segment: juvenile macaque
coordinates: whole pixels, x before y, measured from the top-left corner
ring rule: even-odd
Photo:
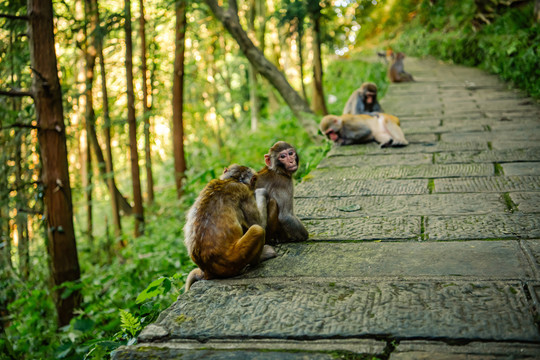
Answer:
[[[365,114],[355,115],[345,114],[340,116],[332,115],[328,115],[322,118],[320,125],[321,132],[336,144],[341,145],[346,145],[367,143],[373,140],[381,144],[381,147],[395,147],[409,145],[399,125],[399,118],[385,113],[380,113],[374,116]]]
[[[189,254],[198,267],[189,273],[184,289],[187,291],[196,280],[232,277],[241,274],[248,265],[255,265],[262,261],[276,256],[274,249],[265,244],[265,230],[267,215],[267,192],[263,189],[254,190],[256,176],[255,171],[247,167],[234,164],[227,168],[219,179],[211,180],[201,192],[193,205],[188,212],[184,229],[185,243]]]
[[[361,87],[353,92],[350,96],[343,110],[343,114],[369,114],[375,112],[383,112],[383,111],[377,99],[377,87],[374,83],[366,82],[361,85]]]
[[[266,241],[271,244],[276,243],[294,241],[303,241],[308,239],[308,233],[301,221],[294,215],[293,206],[293,184],[292,175],[298,169],[299,163],[299,157],[294,147],[286,142],[279,141],[270,148],[269,153],[264,155],[266,165],[262,170],[257,173],[257,179],[255,187],[258,189],[267,189],[269,198],[268,203],[268,221],[266,237]]]
[[[392,55],[393,57],[392,65],[390,66],[388,74],[391,82],[405,82],[414,81],[412,75],[404,71],[404,67],[403,60],[405,57],[405,53],[399,52]]]

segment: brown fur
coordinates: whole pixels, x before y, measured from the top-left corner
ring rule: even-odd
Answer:
[[[262,218],[266,218],[266,193],[259,191],[254,195],[253,187],[256,175],[252,169],[238,165],[233,165],[224,172],[220,179],[212,180],[201,192],[187,215],[186,224],[184,228],[185,243],[192,260],[200,267],[189,274],[185,286],[187,291],[196,280],[220,278],[236,276],[243,272],[246,266],[258,264],[263,254],[264,259],[271,257],[272,249],[263,249],[265,242],[265,222]],[[258,207],[258,202],[263,203],[264,211],[262,215]]]
[[[381,113],[375,116],[363,114],[357,115],[344,114],[339,116],[335,115],[328,115],[322,118],[320,125],[321,132],[337,144],[342,145],[361,144],[376,141],[383,147],[394,146],[402,146],[409,145],[399,125],[400,123],[398,118],[392,115]]]
[[[392,54],[393,60],[388,72],[389,78],[391,82],[409,82],[414,80],[411,74],[405,72],[404,68],[403,59],[405,58],[405,54],[401,52],[395,53],[397,54]]]
[[[266,243],[277,243],[291,241],[303,241],[308,239],[308,232],[298,218],[294,215],[293,200],[294,187],[292,176],[299,164],[299,158],[293,146],[285,142],[279,141],[273,146],[265,156],[266,165],[262,170],[257,173],[257,179],[255,187],[258,189],[266,189],[269,197],[267,212],[268,214]],[[279,155],[284,151],[290,151],[294,151],[294,155],[288,158],[292,164],[293,161],[297,167],[292,170],[287,170],[284,161],[280,161]]]

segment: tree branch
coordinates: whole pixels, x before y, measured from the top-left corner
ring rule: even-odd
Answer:
[[[12,89],[8,91],[4,90],[0,90],[0,95],[11,97],[23,97],[28,96],[33,98],[34,96],[34,94],[30,91],[25,91],[16,89]]]
[[[35,125],[19,123],[14,123],[7,126],[2,126],[0,123],[0,130],[4,130],[14,128],[23,128],[36,129],[40,129],[40,127]]]
[[[24,15],[16,15],[4,14],[0,14],[0,18],[3,18],[17,20],[22,20],[27,21],[29,20],[28,16]]]

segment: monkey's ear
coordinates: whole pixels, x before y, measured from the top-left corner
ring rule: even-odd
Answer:
[[[224,174],[228,172],[230,170],[226,167],[225,166],[223,173]]]
[[[265,164],[269,167],[271,166],[271,159],[269,154],[265,154],[264,156],[265,160]]]

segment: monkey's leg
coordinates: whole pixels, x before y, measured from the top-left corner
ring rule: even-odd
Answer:
[[[405,138],[405,136],[402,130],[398,125],[391,121],[386,120],[388,121],[385,121],[386,129],[386,130],[390,135],[393,141],[392,142],[391,146],[404,146],[408,145],[408,141]]]
[[[228,276],[232,276],[240,274],[247,265],[255,265],[259,263],[265,242],[265,231],[260,225],[252,225],[240,239],[236,241],[236,242],[228,253],[228,259],[232,273]]]
[[[383,115],[378,115],[377,122],[375,126],[375,130],[373,132],[374,139],[383,147],[387,147],[393,144],[393,139],[390,133],[387,128],[387,121]]]
[[[186,280],[185,287],[185,292],[189,291],[190,288],[193,283],[197,281],[201,280],[205,278],[204,273],[200,268],[196,268],[191,271],[188,276]]]
[[[286,215],[279,218],[282,230],[285,234],[288,241],[292,241],[295,242],[300,241],[304,241],[308,239],[309,235],[305,227],[297,217],[293,215]]]

